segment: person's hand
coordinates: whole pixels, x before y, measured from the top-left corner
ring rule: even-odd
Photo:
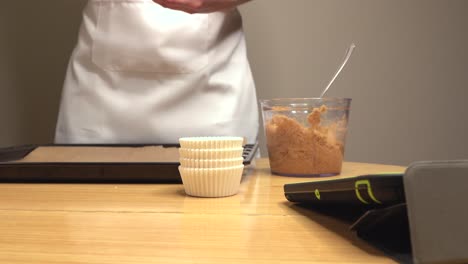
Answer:
[[[247,2],[251,0],[152,0],[164,7],[177,10],[183,11],[189,13],[208,13],[212,12],[225,10],[233,8],[241,4],[242,4]]]

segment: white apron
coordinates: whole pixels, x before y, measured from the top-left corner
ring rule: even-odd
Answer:
[[[237,10],[193,15],[164,8],[148,0],[90,0],[85,9],[77,45],[70,60],[63,91],[55,138],[55,143],[177,143],[180,137],[191,136],[210,136],[221,135],[246,137],[250,144],[257,139],[258,127],[257,101],[254,84],[247,58],[241,18]]]

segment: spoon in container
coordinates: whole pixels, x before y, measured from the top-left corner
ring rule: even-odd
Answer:
[[[323,97],[335,80],[347,63],[353,51],[356,46],[353,42],[347,50],[346,53],[344,60],[331,80],[323,91],[320,96],[320,98],[324,98]]]

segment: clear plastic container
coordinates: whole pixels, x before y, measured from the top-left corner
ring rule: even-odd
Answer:
[[[273,174],[289,176],[330,176],[340,174],[344,155],[345,143],[351,103],[351,99],[345,98],[281,98],[268,100],[260,100],[271,170]]]

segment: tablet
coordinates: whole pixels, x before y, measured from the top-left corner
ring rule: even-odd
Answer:
[[[405,201],[403,182],[403,173],[387,173],[385,174],[375,174],[363,175],[341,179],[335,179],[296,183],[288,184],[284,185],[284,190],[285,196],[290,202],[320,205],[362,205],[371,207],[374,206],[387,206],[401,203]]]

